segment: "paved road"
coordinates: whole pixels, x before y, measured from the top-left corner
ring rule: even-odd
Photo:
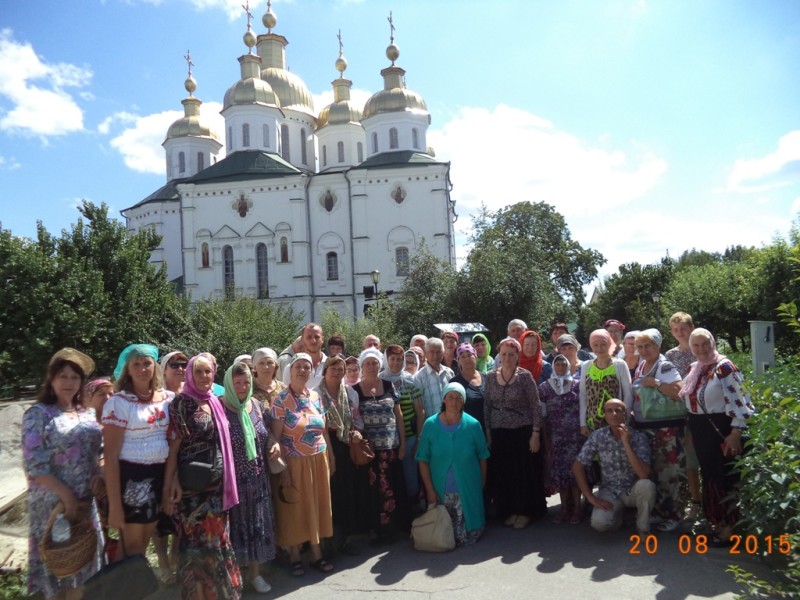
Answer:
[[[547,518],[521,531],[506,529],[500,524],[490,524],[484,536],[476,545],[444,554],[427,554],[414,551],[409,542],[402,541],[380,549],[369,548],[361,539],[362,556],[335,558],[335,572],[327,576],[308,570],[303,578],[293,579],[286,569],[275,565],[267,566],[265,577],[274,588],[270,594],[262,596],[250,591],[245,593],[246,600],[261,598],[285,598],[301,600],[379,598],[463,599],[492,598],[496,600],[533,598],[537,600],[587,598],[682,600],[688,598],[734,598],[740,589],[725,569],[732,563],[744,565],[764,578],[770,578],[770,568],[749,555],[731,556],[726,549],[710,549],[704,554],[696,553],[694,546],[686,556],[678,551],[680,533],[659,534],[656,553],[631,554],[630,529],[608,534],[595,533],[588,525],[553,524]],[[161,589],[154,599],[178,598],[177,588]],[[557,508],[550,507],[551,516]]]

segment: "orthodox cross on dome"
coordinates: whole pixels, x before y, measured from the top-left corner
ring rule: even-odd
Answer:
[[[191,59],[190,50],[187,49],[187,53],[184,57],[187,63],[188,67],[188,76],[192,76],[192,67],[195,66]]]
[[[394,44],[394,37],[395,27],[393,22],[392,11],[390,11],[390,14],[388,18],[388,21],[390,25],[390,43]]]
[[[343,44],[342,40],[341,31],[339,28],[338,32],[337,37],[339,45],[339,56],[341,57],[343,54]]]
[[[247,16],[247,26],[249,30],[251,26],[251,20],[253,16],[252,13],[249,8],[249,0],[246,1],[246,2],[242,7],[245,12]]]

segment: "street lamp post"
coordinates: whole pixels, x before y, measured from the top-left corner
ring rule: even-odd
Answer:
[[[652,298],[655,305],[656,311],[656,315],[657,319],[660,319],[661,315],[660,310],[660,299],[661,295],[659,291],[656,291],[652,293]]]
[[[378,284],[380,280],[380,271],[376,269],[370,273],[371,277],[374,287],[374,291],[376,302],[376,308],[380,309],[379,308]]]

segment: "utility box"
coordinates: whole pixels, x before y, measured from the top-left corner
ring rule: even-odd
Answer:
[[[771,321],[749,321],[750,325],[752,361],[754,374],[764,374],[767,370],[775,365],[775,322]]]

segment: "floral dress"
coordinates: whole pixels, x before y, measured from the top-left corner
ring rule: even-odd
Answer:
[[[102,433],[93,411],[79,407],[76,412],[62,412],[58,406],[36,403],[24,413],[22,428],[23,462],[28,481],[29,537],[28,593],[33,594],[40,592],[46,597],[56,596],[59,591],[80,586],[101,567],[103,544],[99,516],[91,496],[90,485],[92,478],[99,472],[98,463],[102,441]],[[54,476],[69,487],[79,501],[92,502],[92,522],[97,533],[98,543],[95,557],[75,575],[59,580],[47,570],[42,561],[39,551],[39,543],[43,539],[47,523],[53,508],[60,500],[56,493],[37,482],[33,478],[49,474]]]
[[[249,415],[255,430],[256,457],[252,460],[247,460],[244,436],[238,414],[228,410],[228,417],[239,498],[239,504],[230,509],[230,532],[231,542],[240,565],[245,565],[252,561],[262,563],[275,559],[275,530],[273,506],[271,489],[265,454],[268,448],[268,433],[262,413],[258,405],[258,400],[252,399]]]
[[[380,397],[365,396],[360,382],[353,387],[359,397],[359,411],[364,423],[364,433],[375,452],[375,457],[369,466],[369,484],[371,491],[371,507],[370,516],[372,528],[379,539],[388,541],[392,539],[399,529],[407,530],[410,526],[402,461],[398,457],[398,449],[400,440],[394,410],[394,406],[400,402],[390,381],[383,380],[384,393]]]
[[[547,415],[546,425],[548,433],[547,438],[549,446],[547,454],[549,458],[549,485],[558,490],[572,487],[577,485],[572,472],[572,466],[585,440],[580,431],[580,407],[578,393],[579,382],[573,379],[570,387],[563,394],[557,394],[548,381],[540,384],[538,389],[540,401],[546,407]]]
[[[196,596],[195,587],[202,584],[206,593],[206,600],[222,600],[237,599],[241,597],[242,581],[228,533],[228,513],[223,510],[223,482],[221,478],[208,489],[191,493],[185,491],[177,509],[177,521],[180,533],[180,558],[177,572],[181,587],[181,599],[190,600]],[[214,421],[211,414],[205,412],[194,398],[181,393],[170,404],[169,440],[182,439],[178,457],[178,472],[190,462],[197,460],[205,462],[215,460],[221,472],[222,454]]]

